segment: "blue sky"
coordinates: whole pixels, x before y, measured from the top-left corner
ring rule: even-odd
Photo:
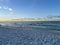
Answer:
[[[0,0],[0,17],[14,17],[18,18],[22,17],[20,18],[25,17],[25,18],[28,17],[29,18],[30,17],[34,17],[35,18],[39,17],[43,17],[55,15],[60,15],[60,0]]]

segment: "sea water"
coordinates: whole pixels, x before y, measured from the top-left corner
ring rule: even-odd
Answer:
[[[51,30],[60,30],[60,21],[25,21],[21,22],[0,22],[0,25],[4,26],[8,26],[13,27],[11,26],[16,27],[32,27],[39,28],[43,28]]]
[[[60,21],[25,21],[23,22],[0,22],[0,45],[60,45]]]

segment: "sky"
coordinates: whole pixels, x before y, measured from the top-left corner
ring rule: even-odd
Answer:
[[[49,16],[55,16],[60,15],[60,0],[0,0],[0,18],[5,18],[3,19],[8,18],[27,18],[25,17],[29,18],[33,17],[31,18],[37,18]]]

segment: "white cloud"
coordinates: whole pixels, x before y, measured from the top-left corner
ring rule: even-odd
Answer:
[[[5,6],[0,6],[0,9],[5,10],[6,10],[11,14],[13,14],[13,9],[11,7]]]
[[[9,7],[5,6],[3,6],[3,9],[10,10],[8,11],[13,11],[13,9]]]
[[[1,9],[2,9],[1,5],[0,8]]]
[[[12,8],[8,8],[9,11],[13,11],[13,9]]]

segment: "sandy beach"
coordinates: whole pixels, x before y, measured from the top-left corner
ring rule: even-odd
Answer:
[[[0,27],[0,45],[60,45],[60,32],[58,30],[58,32],[50,30],[52,31],[49,31],[45,29],[40,28],[42,29],[39,28],[27,27],[14,27],[16,28],[9,27],[11,28],[4,27]]]

